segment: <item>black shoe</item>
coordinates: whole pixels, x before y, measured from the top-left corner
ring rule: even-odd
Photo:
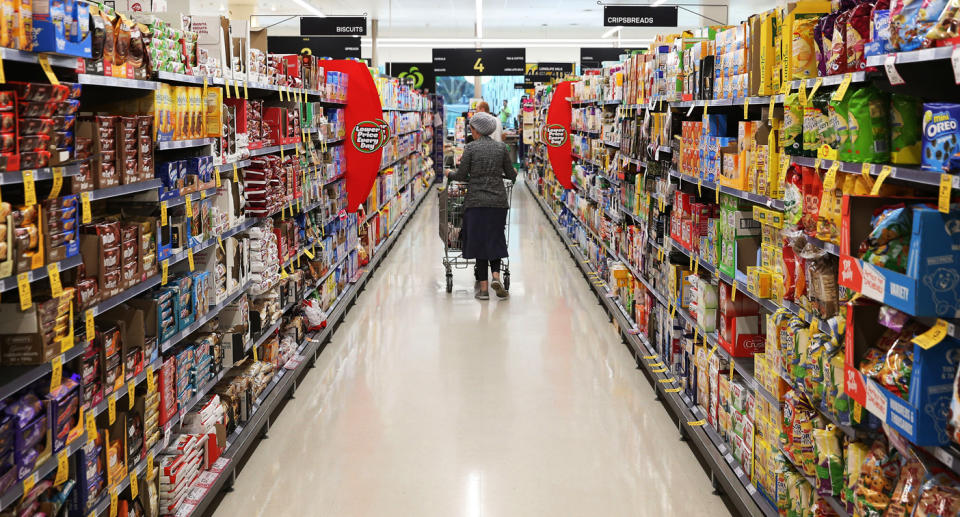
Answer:
[[[495,280],[490,283],[490,288],[494,290],[497,296],[502,299],[509,297],[509,291],[506,290],[503,285],[499,280]]]

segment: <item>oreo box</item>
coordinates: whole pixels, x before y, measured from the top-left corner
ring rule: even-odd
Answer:
[[[948,103],[925,103],[923,107],[922,164],[923,169],[940,172],[948,172],[960,169],[960,104]]]

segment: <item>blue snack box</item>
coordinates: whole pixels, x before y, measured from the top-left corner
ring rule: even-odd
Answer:
[[[947,172],[960,169],[960,104],[950,103],[925,103],[923,108],[922,129],[922,169],[940,172]]]

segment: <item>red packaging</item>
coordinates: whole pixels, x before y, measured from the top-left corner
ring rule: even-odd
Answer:
[[[863,71],[866,67],[866,60],[864,50],[865,44],[870,41],[873,4],[864,2],[852,10],[846,25],[846,72]]]
[[[815,237],[821,201],[822,191],[822,183],[819,172],[810,167],[801,167],[802,181],[801,191],[803,196],[803,212],[801,223],[804,232],[811,236]]]

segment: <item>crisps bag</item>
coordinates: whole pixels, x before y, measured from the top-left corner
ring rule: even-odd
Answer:
[[[889,105],[889,95],[875,87],[871,85],[855,91],[852,95],[848,93],[850,99],[848,109],[848,125],[850,149],[849,160],[857,162],[886,163],[890,160],[889,145],[890,136],[888,111]]]
[[[890,108],[890,123],[891,139],[890,158],[892,163],[899,164],[919,164],[921,160],[921,117],[922,105],[919,99],[912,96],[900,94],[892,94]]]
[[[784,100],[784,113],[783,126],[780,132],[780,146],[783,150],[785,154],[798,156],[803,154],[803,133],[804,107],[800,100],[799,92],[794,92],[787,95]]]

